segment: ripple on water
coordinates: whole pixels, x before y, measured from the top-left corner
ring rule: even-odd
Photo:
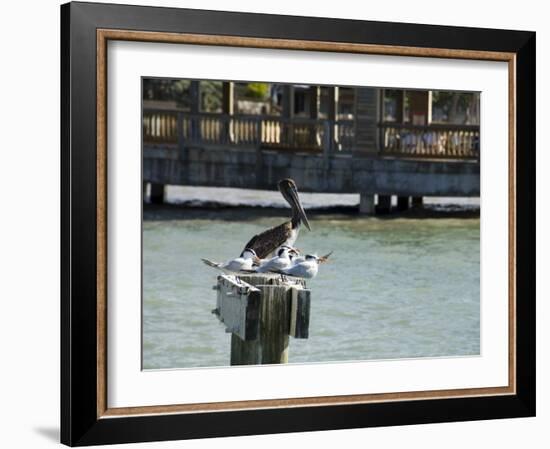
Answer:
[[[297,363],[398,358],[479,355],[480,318],[479,273],[479,219],[410,219],[380,220],[375,218],[353,219],[338,217],[329,219],[311,219],[313,232],[302,232],[296,245],[304,251],[322,254],[334,249],[330,263],[322,266],[319,276],[307,284],[313,291],[311,311],[310,339],[290,341],[290,360]],[[143,364],[145,369],[215,366],[228,366],[229,360],[230,336],[211,313],[216,301],[212,288],[217,273],[200,262],[201,257],[221,261],[239,254],[244,241],[261,230],[280,222],[280,218],[267,217],[244,221],[198,220],[144,221],[143,236]]]

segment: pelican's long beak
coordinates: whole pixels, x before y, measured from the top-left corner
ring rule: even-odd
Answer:
[[[290,198],[290,202],[292,207],[298,214],[301,220],[309,231],[312,231],[308,220],[300,200],[297,189],[294,187],[290,187],[288,191]]]

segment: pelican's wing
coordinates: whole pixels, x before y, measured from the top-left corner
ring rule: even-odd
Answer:
[[[279,247],[287,241],[292,231],[292,226],[291,222],[287,222],[267,230],[253,237],[247,244],[244,249],[253,249],[260,259],[264,259],[272,253]]]

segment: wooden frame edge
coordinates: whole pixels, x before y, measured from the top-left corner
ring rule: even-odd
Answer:
[[[373,44],[343,43],[324,41],[310,41],[290,39],[259,38],[224,35],[143,31],[97,28],[98,38],[102,40],[117,40],[164,43],[180,43],[194,45],[225,46],[287,50],[296,50],[334,52],[420,57],[431,57],[457,59],[487,60],[508,62],[515,57],[515,53],[475,50],[396,46]]]
[[[509,318],[509,324],[508,328],[509,336],[509,384],[513,389],[514,395],[517,391],[516,367],[517,351],[517,335],[516,304],[517,300],[516,281],[517,274],[516,253],[516,205],[517,199],[516,182],[516,153],[517,149],[516,140],[516,55],[514,55],[508,62],[508,101],[509,105],[508,118],[508,141],[509,151],[508,178],[509,182],[508,203],[509,210],[508,227],[509,236],[508,249],[509,261],[508,259]]]
[[[96,219],[97,233],[97,269],[96,273],[97,287],[97,413],[98,418],[105,414],[107,407],[107,362],[106,358],[107,344],[106,340],[107,334],[107,197],[107,69],[107,41],[101,33],[97,33],[97,102],[96,107],[97,111],[97,156],[96,160],[97,180],[96,190],[97,198],[97,215]]]
[[[112,418],[128,416],[164,414],[176,414],[221,412],[241,410],[256,410],[280,408],[316,407],[389,402],[460,398],[492,396],[504,396],[514,394],[510,387],[489,387],[491,388],[475,389],[438,390],[429,391],[352,395],[291,398],[268,400],[257,400],[188,404],[182,404],[151,406],[121,407],[106,409],[100,418]]]
[[[516,53],[438,48],[412,47],[317,41],[312,41],[182,33],[138,31],[98,28],[96,32],[97,44],[97,244],[97,419],[108,419],[126,416],[212,412],[297,407],[360,404],[399,401],[513,395],[517,393],[516,376],[516,257],[515,253],[516,201],[516,138],[515,134],[516,118]],[[107,307],[106,289],[107,275],[107,128],[107,44],[109,40],[224,46],[352,53],[398,56],[498,61],[508,63],[509,81],[509,238],[509,386],[463,389],[316,397],[187,404],[108,408],[107,395],[107,362],[106,355]]]

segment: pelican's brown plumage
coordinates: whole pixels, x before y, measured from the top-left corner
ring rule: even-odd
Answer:
[[[280,246],[285,245],[292,247],[298,235],[299,229],[302,223],[306,226],[308,230],[311,230],[307,217],[299,199],[298,192],[295,182],[291,179],[284,179],[278,182],[278,187],[281,193],[291,207],[292,211],[292,215],[291,220],[267,230],[253,237],[247,244],[244,249],[253,249],[260,259],[266,258],[277,250]]]

